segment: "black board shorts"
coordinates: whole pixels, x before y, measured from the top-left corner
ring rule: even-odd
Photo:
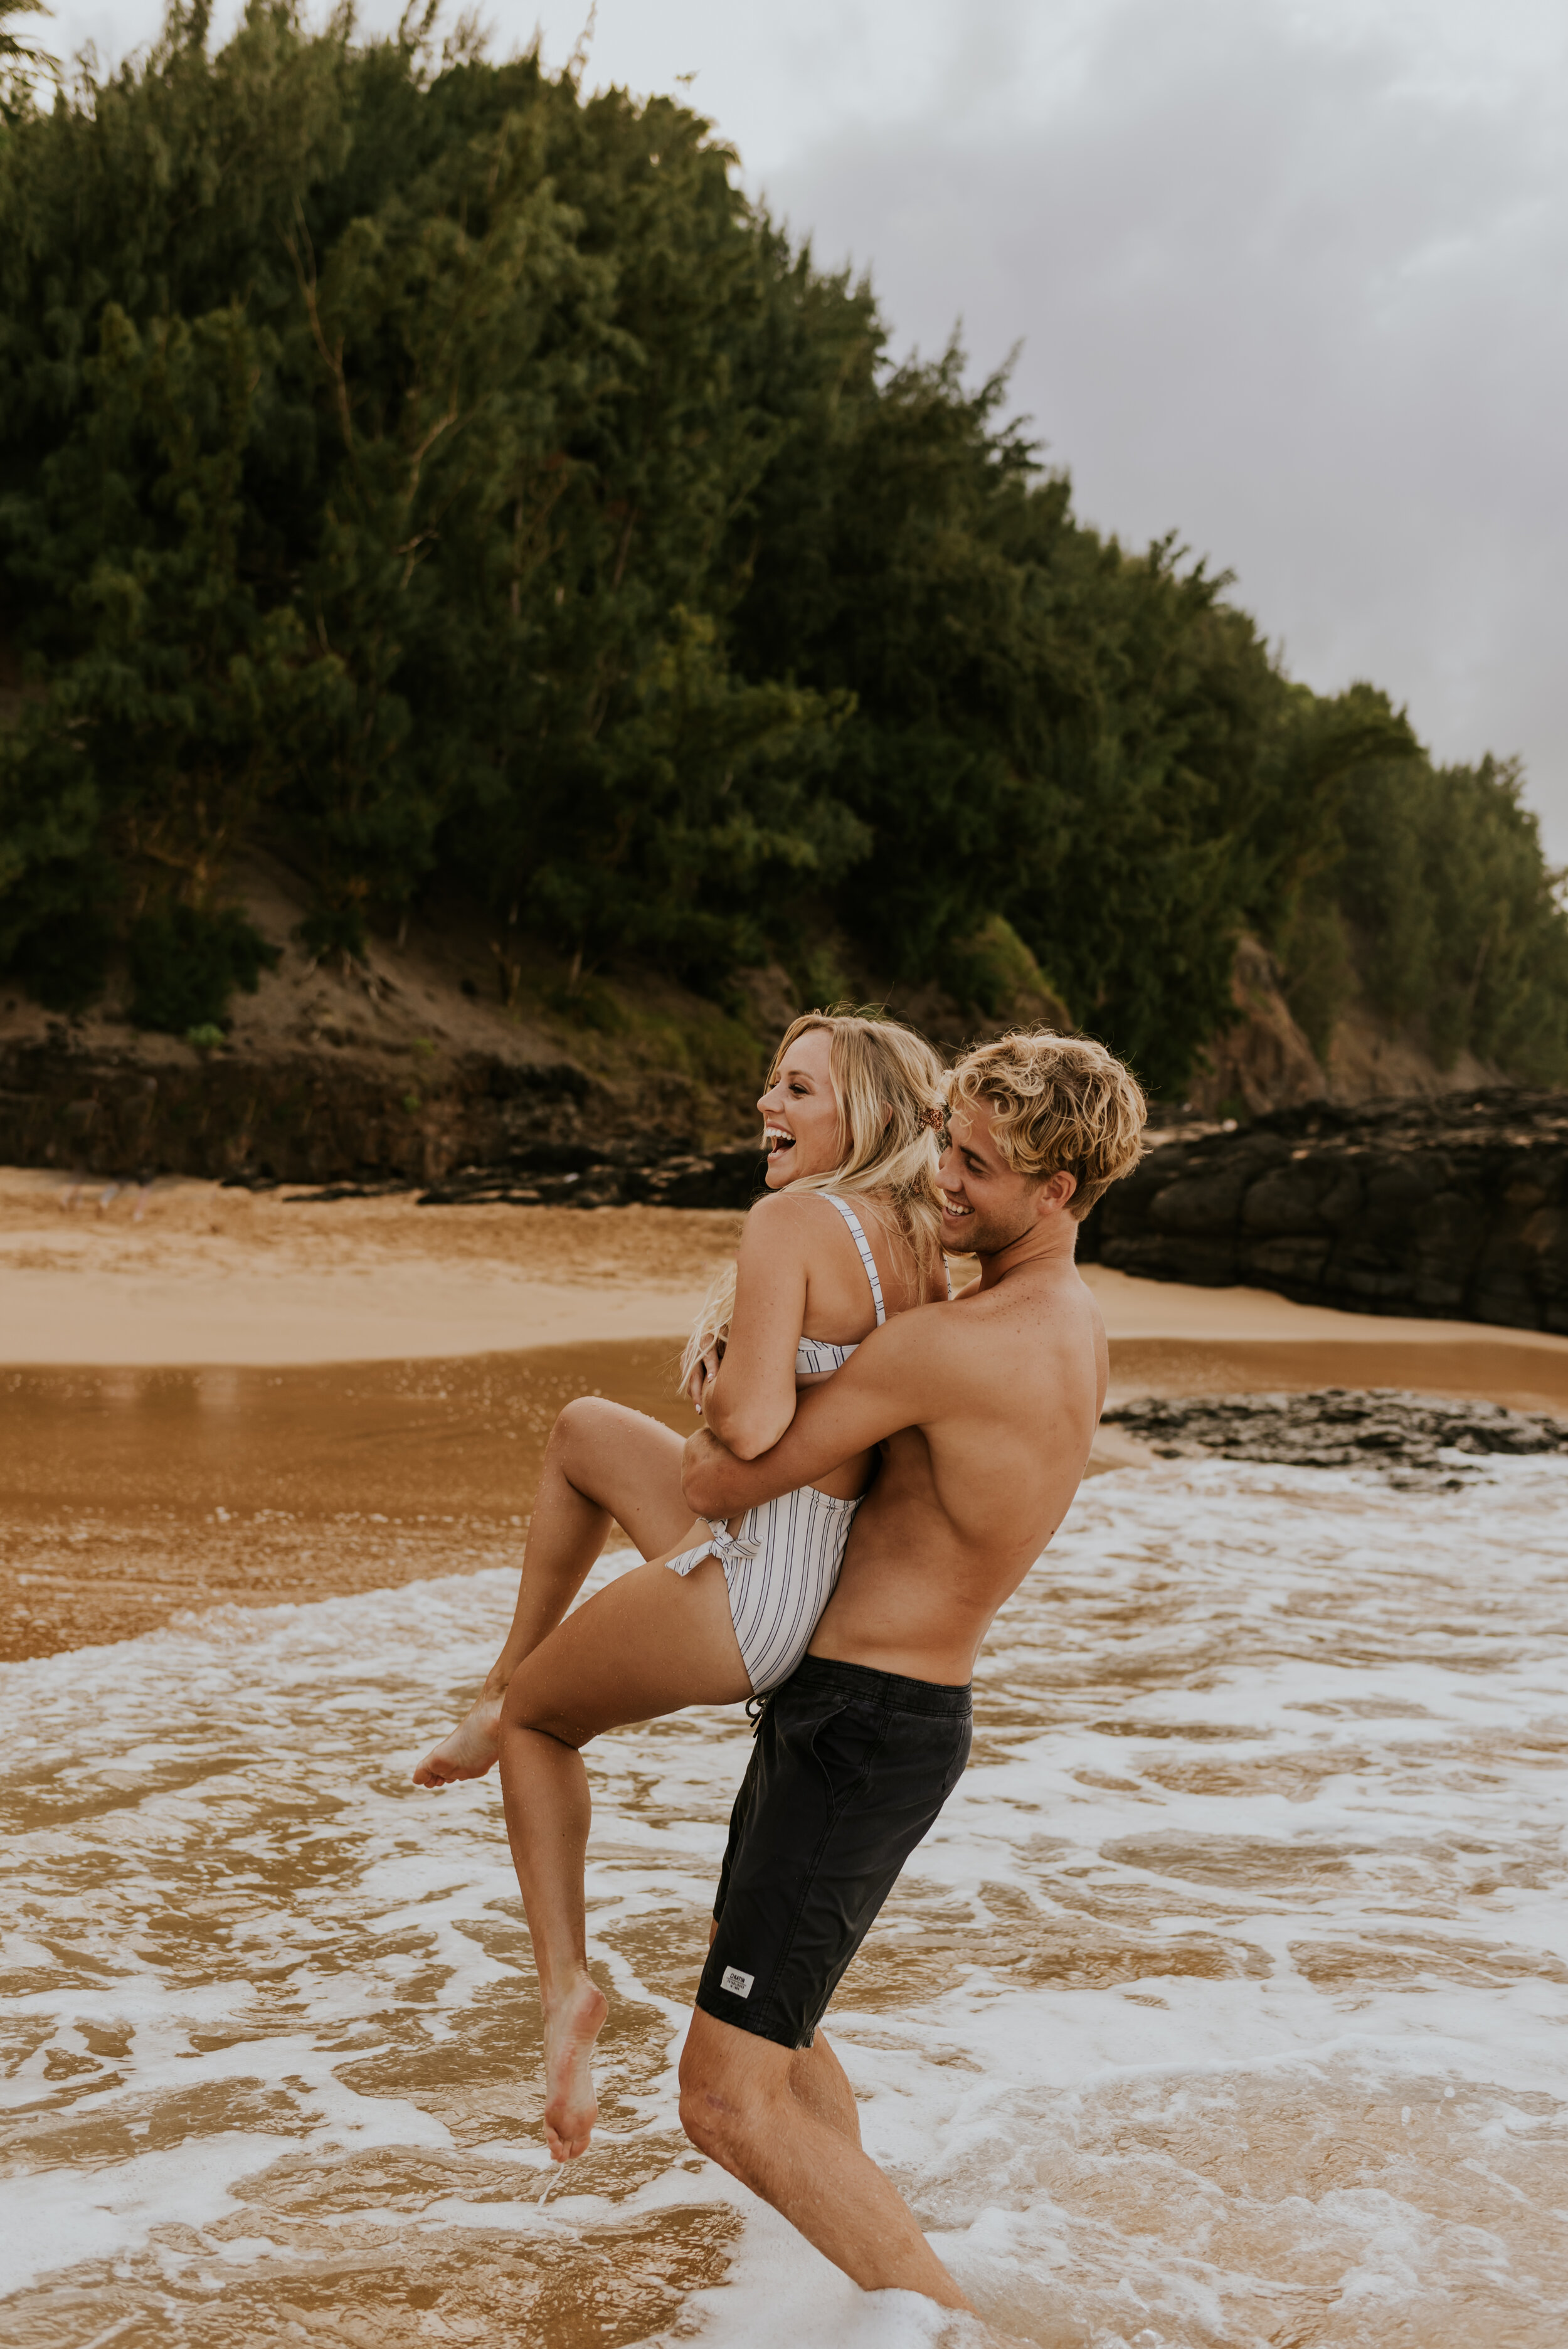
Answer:
[[[808,2046],[834,1991],[911,1854],[933,1824],[966,1764],[971,1740],[971,1690],[892,1675],[865,1666],[810,1656],[767,1699],[735,1806],[715,1905],[717,1925],[695,2003],[715,2018],[791,2049]]]

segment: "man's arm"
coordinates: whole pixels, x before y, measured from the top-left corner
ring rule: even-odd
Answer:
[[[750,1461],[738,1459],[707,1429],[687,1442],[682,1492],[696,1513],[711,1518],[730,1517],[751,1506],[809,1485],[893,1433],[920,1423],[938,1411],[942,1384],[937,1348],[946,1332],[947,1307],[934,1305],[906,1311],[872,1334],[833,1377],[801,1395],[789,1428],[770,1450]]]

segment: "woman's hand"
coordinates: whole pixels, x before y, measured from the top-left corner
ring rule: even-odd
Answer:
[[[715,1339],[704,1350],[693,1369],[685,1390],[698,1414],[704,1412],[707,1389],[717,1376],[724,1349],[723,1339]]]

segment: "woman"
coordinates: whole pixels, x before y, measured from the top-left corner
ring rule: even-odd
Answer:
[[[546,2136],[557,2160],[583,2150],[596,2116],[588,2063],[606,2003],[586,1969],[583,1874],[591,1803],[580,1748],[599,1733],[696,1705],[762,1696],[795,1669],[831,1591],[855,1505],[870,1477],[870,1455],[848,1463],[820,1487],[785,1496],[729,1526],[693,1520],[680,1495],[682,1439],[640,1413],[584,1397],[562,1412],[552,1435],[528,1537],[517,1608],[509,1638],[468,1718],[415,1770],[415,1783],[432,1787],[485,1773],[499,1756],[506,1715],[506,1815],[540,1977],[545,2024]],[[785,1034],[762,1097],[768,1193],[748,1215],[736,1265],[715,1287],[686,1350],[686,1391],[723,1442],[747,1459],[769,1450],[791,1422],[798,1389],[830,1375],[886,1315],[946,1297],[934,1180],[943,1069],[923,1040],[892,1024],[840,1014],[809,1014]],[[568,1620],[562,1620],[614,1522],[623,1526],[648,1562],[603,1588]]]

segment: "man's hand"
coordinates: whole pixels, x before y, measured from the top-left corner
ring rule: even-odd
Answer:
[[[693,1433],[686,1443],[682,1484],[683,1495],[696,1515],[716,1518],[729,1516],[750,1503],[738,1500],[732,1504],[723,1500],[725,1471],[729,1470],[735,1476],[750,1464],[738,1462],[710,1429],[705,1427]]]

